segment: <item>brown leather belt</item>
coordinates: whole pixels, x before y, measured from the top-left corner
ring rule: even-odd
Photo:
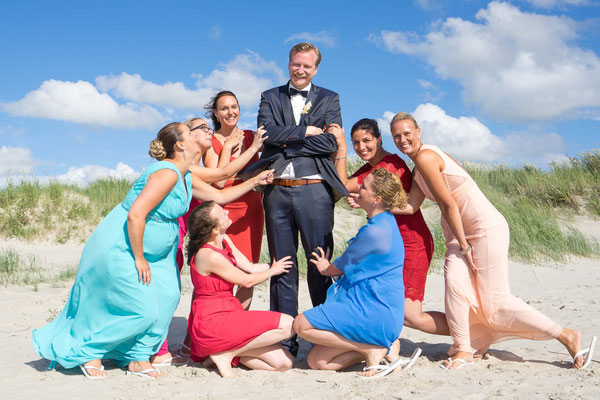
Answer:
[[[272,184],[277,185],[289,187],[293,187],[297,186],[313,184],[325,182],[325,180],[321,179],[274,179]]]

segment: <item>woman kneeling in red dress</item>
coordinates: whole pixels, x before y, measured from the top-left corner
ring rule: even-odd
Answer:
[[[286,257],[272,263],[271,267],[267,264],[253,264],[238,250],[225,233],[231,222],[228,216],[228,212],[210,200],[199,205],[190,216],[188,222],[189,243],[187,248],[191,277],[194,287],[194,299],[188,323],[189,332],[192,338],[191,357],[194,361],[202,361],[209,357],[215,364],[223,377],[229,377],[233,375],[231,366],[240,362],[249,368],[272,371],[284,371],[291,368],[293,356],[278,343],[292,336],[293,332],[292,326],[293,319],[290,315],[269,311],[245,311],[240,302],[233,294],[234,284],[249,288],[274,276],[287,272],[291,265],[290,257]]]

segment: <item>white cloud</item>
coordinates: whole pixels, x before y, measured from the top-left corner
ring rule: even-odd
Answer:
[[[14,176],[31,175],[34,173],[34,168],[37,163],[33,158],[29,148],[19,147],[12,147],[2,146],[0,149],[0,177],[5,178]]]
[[[564,16],[553,16],[522,12],[508,3],[490,2],[487,9],[479,10],[475,16],[480,22],[467,21],[460,18],[449,18],[442,22],[434,25],[429,33],[423,36],[408,32],[382,31],[380,36],[368,38],[382,45],[391,52],[422,57],[432,66],[441,78],[458,80],[464,86],[463,95],[466,101],[476,104],[489,115],[512,122],[541,121],[562,118],[578,117],[581,108],[600,110],[600,59],[596,53],[571,45],[576,36],[576,22]]]
[[[96,79],[97,85],[100,90],[110,92],[117,97],[138,103],[146,103],[160,107],[188,110],[198,113],[203,113],[203,108],[209,101],[212,95],[221,90],[230,90],[235,93],[242,107],[249,108],[256,108],[259,102],[261,92],[286,80],[283,71],[274,62],[265,60],[256,53],[249,52],[237,55],[229,62],[220,64],[206,76],[197,74],[193,76],[196,80],[196,89],[188,89],[182,82],[170,82],[159,84],[144,80],[140,75],[123,73],[117,76],[101,76]]]
[[[182,82],[169,82],[162,84],[157,84],[149,81],[143,80],[139,74],[129,74],[124,72],[119,75],[100,76],[96,78],[96,84],[99,90],[112,93],[117,97],[138,103],[146,103],[162,107],[172,107],[177,109],[196,110],[202,110],[210,97],[213,93],[213,89],[190,90],[186,88]]]
[[[44,82],[39,88],[28,93],[22,99],[15,102],[2,104],[3,109],[13,115],[40,118],[45,118],[64,121],[93,126],[105,126],[128,129],[141,128],[152,129],[165,120],[160,112],[150,106],[128,103],[123,105],[118,103],[106,93],[100,93],[91,83],[84,81],[71,82],[67,81],[59,81],[51,79]]]
[[[125,179],[133,182],[140,174],[140,172],[136,172],[129,166],[121,162],[119,162],[114,169],[96,165],[86,165],[79,167],[70,167],[66,173],[53,177],[49,177],[48,180],[57,181],[61,183],[75,184],[79,186],[86,186],[100,179],[104,178]]]
[[[326,47],[334,47],[336,44],[336,39],[332,33],[326,30],[321,30],[323,31],[313,33],[309,32],[302,32],[293,34],[285,39],[283,43],[296,42],[301,42],[303,41],[313,43],[319,43]]]
[[[286,79],[282,69],[275,62],[265,60],[257,53],[249,51],[247,53],[236,55],[233,60],[227,63],[218,65],[210,74],[205,77],[198,75],[198,79],[196,83],[198,90],[210,89],[215,92],[221,90],[230,90],[234,92],[238,98],[241,106],[248,108],[257,107],[260,100],[260,94],[265,90],[273,86],[283,83]]]
[[[579,6],[588,5],[592,3],[588,0],[525,0],[529,3],[535,7],[547,9],[556,8],[564,8],[568,6]]]
[[[417,121],[421,129],[421,138],[424,143],[436,145],[459,160],[463,160],[483,162],[516,162],[520,163],[524,161],[545,165],[550,161],[560,158],[560,154],[564,149],[562,138],[554,133],[547,134],[539,133],[515,132],[505,137],[494,135],[489,128],[476,118],[462,116],[457,118],[449,115],[437,105],[427,103],[419,105],[411,114]],[[389,134],[389,124],[395,114],[387,110],[378,121],[381,130]]]

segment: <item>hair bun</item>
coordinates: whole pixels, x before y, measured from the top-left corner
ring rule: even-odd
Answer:
[[[160,139],[155,139],[150,142],[149,155],[159,161],[163,160],[167,156],[167,152],[164,147]]]

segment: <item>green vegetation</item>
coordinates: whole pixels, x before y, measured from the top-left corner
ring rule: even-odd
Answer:
[[[22,238],[29,240],[52,237],[60,244],[72,239],[86,240],[93,229],[106,214],[117,204],[122,201],[131,186],[131,182],[125,180],[103,179],[85,188],[54,182],[42,186],[38,181],[28,182],[22,182],[18,184],[9,183],[7,187],[0,190],[0,236]]]
[[[581,232],[558,219],[579,214],[589,214],[600,218],[600,150],[593,150],[571,158],[567,162],[550,164],[548,171],[531,166],[512,168],[504,165],[483,166],[466,163],[465,167],[485,194],[508,221],[511,232],[510,257],[528,262],[563,261],[570,255],[590,257],[600,255],[600,247],[597,242],[586,238]],[[14,237],[28,240],[51,239],[61,243],[71,240],[85,241],[100,220],[117,204],[123,200],[132,183],[125,180],[103,179],[85,188],[54,182],[44,185],[34,181],[8,185],[0,190],[0,237]],[[5,285],[15,283],[26,284],[73,279],[76,268],[67,269],[55,277],[44,276],[34,259],[23,260],[13,250],[0,254],[0,283]],[[365,215],[361,210],[352,210],[341,200],[336,203],[336,213],[345,213],[343,218],[336,216],[334,259],[345,250],[347,240],[353,236],[363,223],[362,216],[352,220],[346,216]],[[442,265],[445,250],[443,233],[437,219],[428,222],[435,241],[434,265]],[[357,170],[364,162],[356,158],[348,158],[348,174]],[[306,261],[301,245],[298,255],[301,274],[305,274]],[[267,244],[264,239],[261,262],[269,262]]]
[[[25,258],[21,256],[13,249],[8,249],[0,252],[0,284],[5,286],[10,284],[23,285],[32,285],[36,290],[40,283],[57,283],[74,279],[77,269],[75,266],[68,267],[57,274],[52,274],[52,272],[41,268],[36,258],[32,256]]]

